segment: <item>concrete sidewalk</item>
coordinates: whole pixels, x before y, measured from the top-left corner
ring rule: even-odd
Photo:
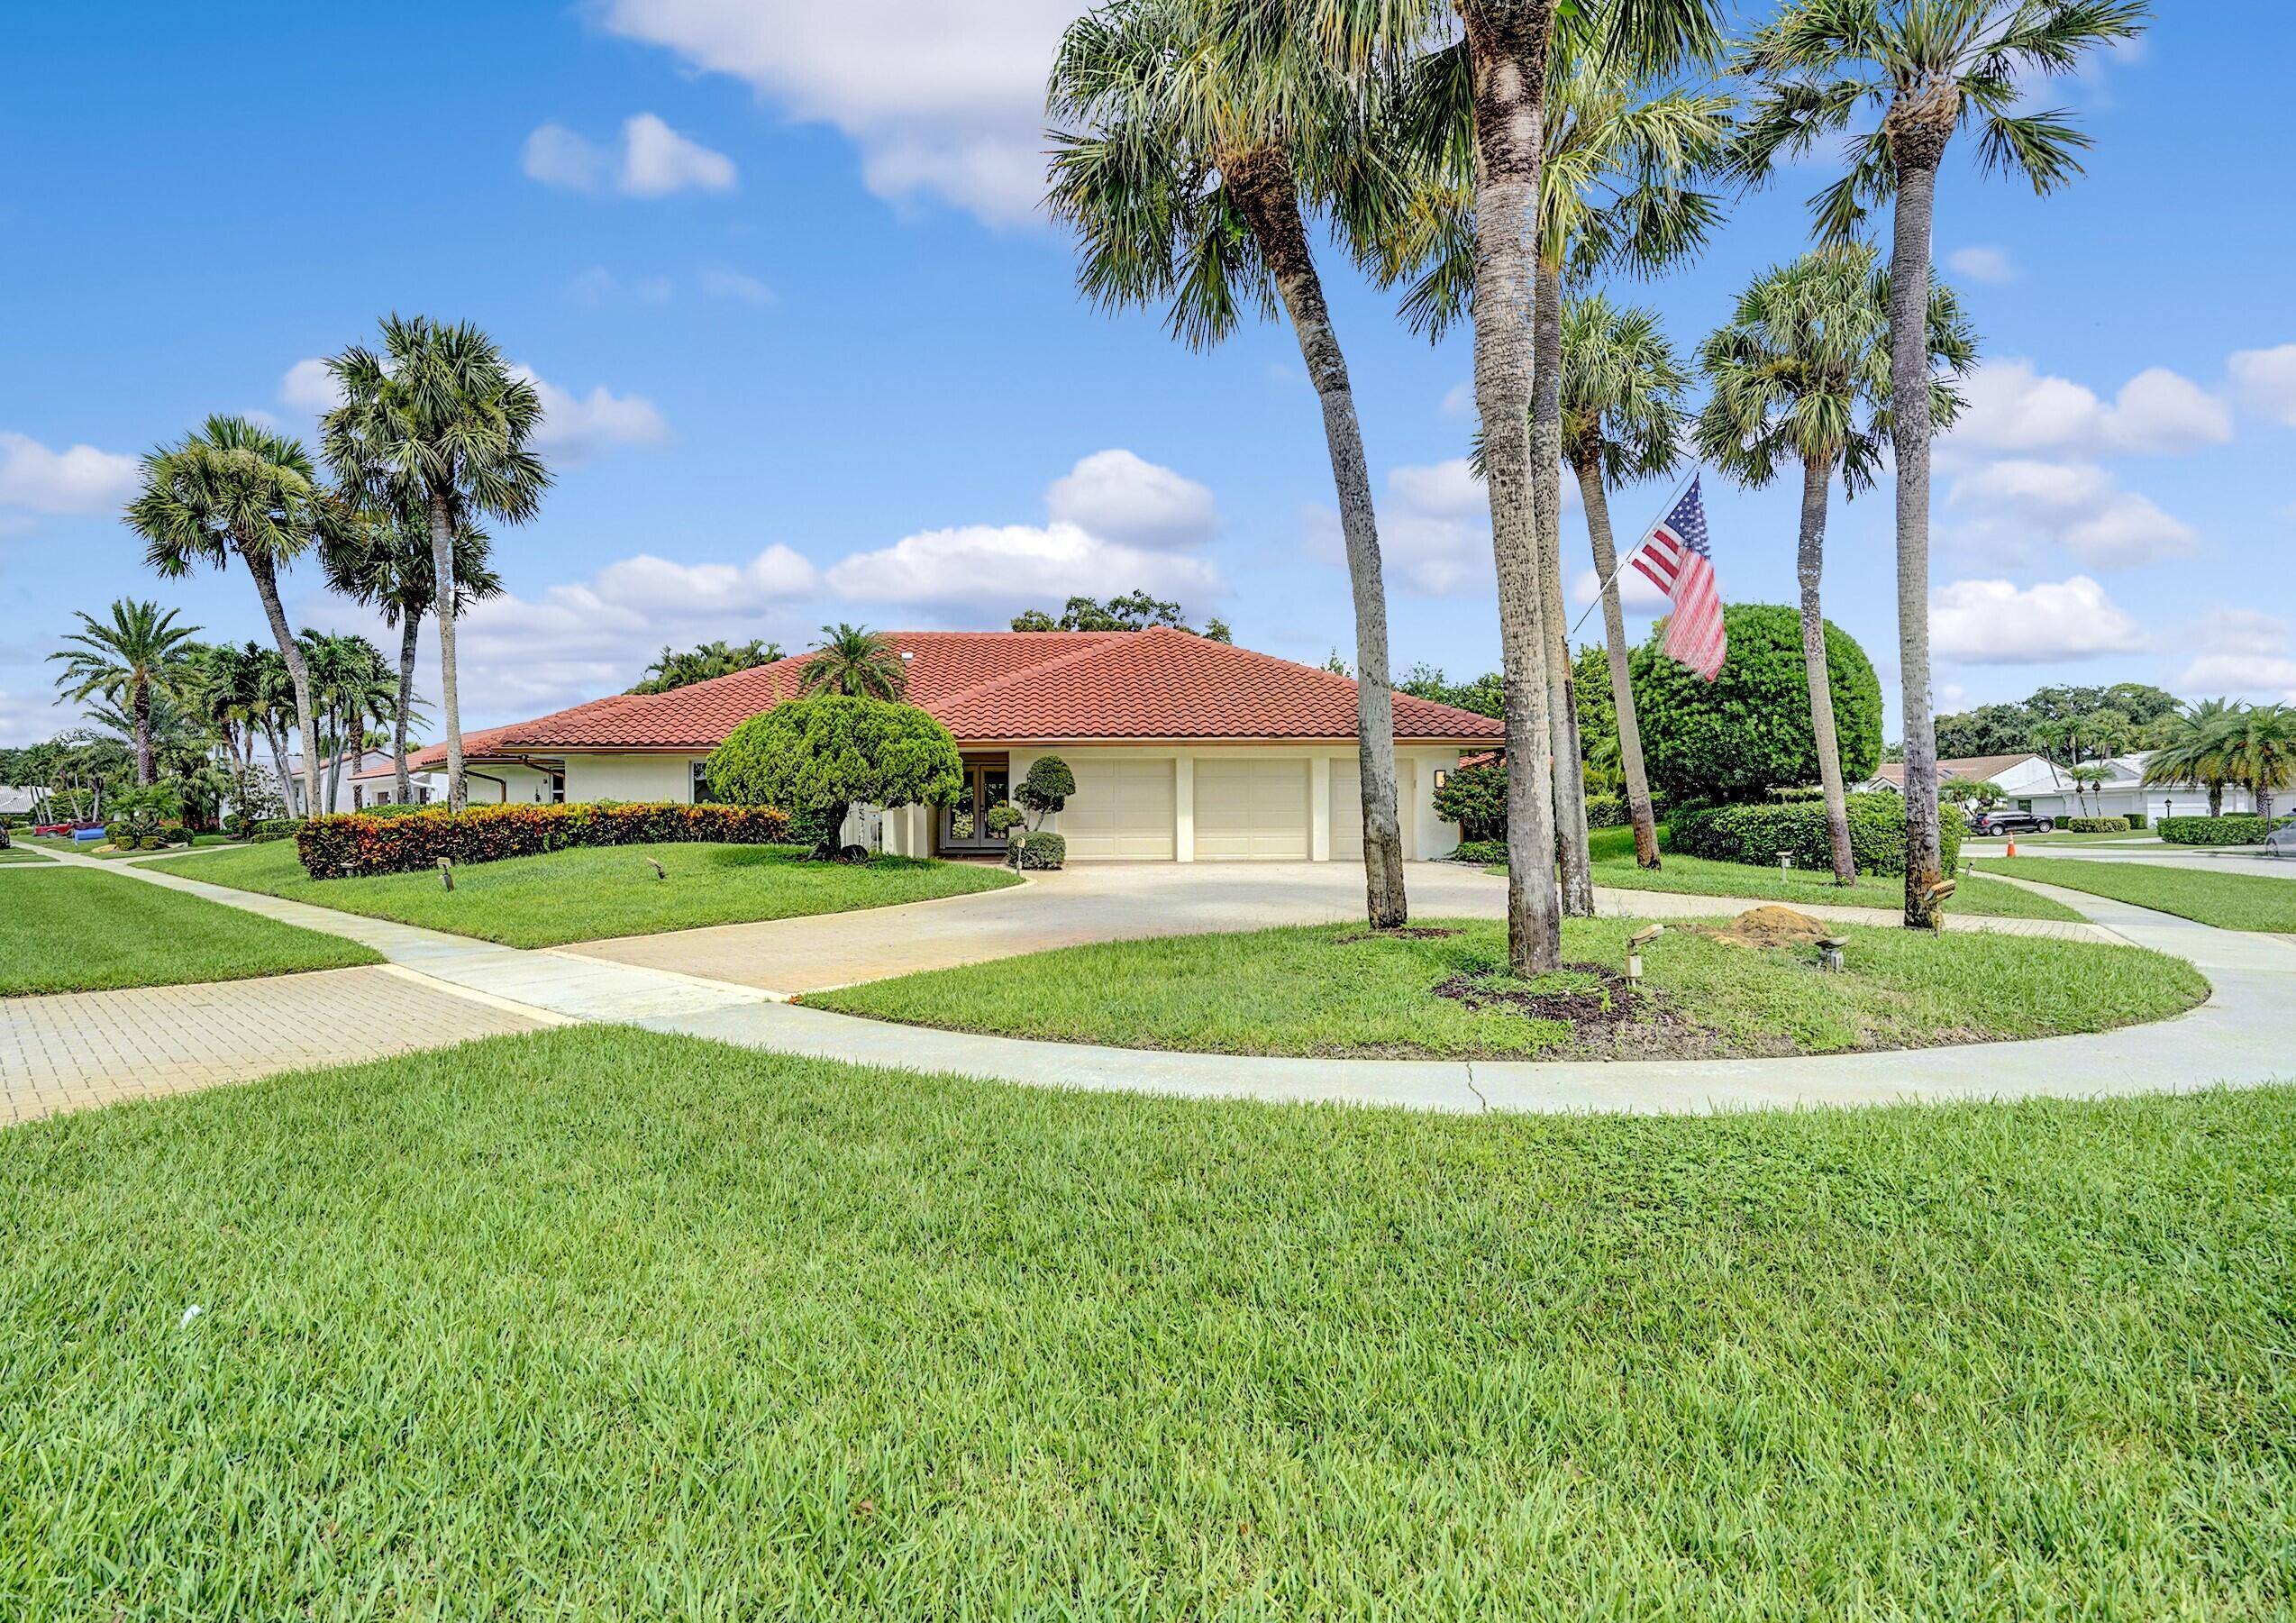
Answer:
[[[2204,1007],[2179,1019],[2081,1037],[1799,1059],[1577,1062],[1335,1060],[1184,1054],[1009,1039],[883,1023],[788,1004],[771,991],[570,950],[528,952],[162,874],[137,871],[131,878],[364,943],[390,959],[393,969],[330,974],[399,974],[438,994],[527,1022],[619,1021],[778,1052],[1036,1085],[1219,1098],[1339,1101],[1454,1110],[1694,1112],[1735,1108],[1982,1098],[2068,1097],[2260,1083],[2296,1076],[2296,942],[2219,930],[2099,898],[2032,884],[2095,921],[2082,927],[2024,920],[1955,920],[2032,934],[2082,934],[2153,947],[2191,959],[2210,977],[2216,991]],[[829,918],[876,935],[927,915],[961,925],[966,904],[1034,896],[1035,887]],[[1754,901],[1639,892],[1603,892],[1603,911],[1678,916],[1728,915]],[[1265,876],[1235,879],[1232,924],[1164,916],[1166,927],[1252,928],[1270,906]],[[1485,891],[1460,907],[1449,875],[1427,875],[1445,894],[1427,914],[1503,907],[1503,884],[1484,875]],[[14,1001],[59,1004],[50,1019],[105,1022],[106,993]],[[307,976],[186,989],[224,999],[323,977]],[[432,1019],[397,1021],[378,1001],[360,1011],[418,1045]],[[290,1055],[269,1069],[362,1055],[324,1052]],[[1825,909],[1827,917],[1894,924],[1895,914]],[[1319,895],[1281,905],[1325,910],[1338,904]],[[62,856],[62,862],[101,868],[114,865]],[[1135,907],[1111,923],[1146,919]]]

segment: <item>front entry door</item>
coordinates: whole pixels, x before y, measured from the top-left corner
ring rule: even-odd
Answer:
[[[987,761],[969,761],[964,763],[965,786],[956,805],[942,813],[942,847],[946,852],[1003,852],[1006,838],[990,834],[986,823],[989,811],[1010,799],[1008,757]]]

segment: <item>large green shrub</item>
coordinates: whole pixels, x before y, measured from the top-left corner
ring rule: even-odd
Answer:
[[[1063,810],[1067,798],[1078,791],[1071,767],[1058,755],[1044,755],[1033,761],[1021,784],[1013,795],[1013,801],[1031,817],[1029,827],[1041,828],[1045,816]]]
[[[1490,761],[1456,768],[1447,773],[1444,784],[1434,791],[1433,805],[1439,817],[1461,825],[1463,841],[1504,840],[1507,820],[1507,785],[1504,763]]]
[[[1048,831],[1016,832],[1011,836],[1008,847],[1008,860],[1016,868],[1025,870],[1059,870],[1064,866],[1066,851],[1064,836]]]
[[[2213,846],[2262,843],[2266,832],[2264,818],[2258,815],[2228,815],[2215,816],[2166,816],[2158,821],[2156,832],[2163,841],[2191,845]]]
[[[1663,622],[1631,656],[1630,668],[1648,778],[1655,792],[1672,805],[1742,802],[1759,798],[1776,786],[1810,784],[1820,778],[1797,610],[1781,606],[1738,603],[1723,610],[1729,652],[1717,679],[1709,683],[1662,652]],[[1882,716],[1881,688],[1871,662],[1856,641],[1828,622],[1825,629],[1840,764],[1846,782],[1870,778],[1881,754]]]
[[[1670,814],[1668,849],[1691,856],[1769,867],[1777,866],[1780,851],[1789,852],[1797,868],[1830,869],[1832,856],[1825,808],[1821,801],[1714,806]],[[1847,817],[1854,863],[1861,872],[1900,875],[1904,871],[1904,816],[1902,801],[1894,794],[1881,792],[1847,796]],[[1944,863],[1949,872],[1955,863],[1963,831],[1960,819],[1940,818]]]
[[[856,803],[888,809],[917,804],[943,805],[956,800],[963,787],[961,759],[954,738],[942,724],[916,707],[881,699],[825,695],[782,702],[740,723],[708,759],[706,769],[711,791],[719,800],[740,805],[774,807],[816,820],[821,834],[816,851],[829,855],[848,813]]]
[[[571,804],[484,807],[419,816],[383,816],[358,814],[322,816],[299,825],[296,849],[305,869],[314,880],[433,868],[442,856],[456,863],[477,863],[578,847],[671,842],[779,843],[788,838],[788,818],[773,808],[721,805],[575,803]],[[257,841],[284,836],[258,833]]]
[[[2075,816],[2065,819],[2063,825],[2069,833],[2117,833],[2128,831],[2132,826],[2129,818],[2120,816]]]

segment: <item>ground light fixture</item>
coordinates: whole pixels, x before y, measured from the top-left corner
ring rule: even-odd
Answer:
[[[1820,938],[1817,944],[1819,950],[1821,969],[1828,972],[1839,972],[1845,968],[1845,950],[1849,942],[1846,936],[1836,935]]]
[[[1642,949],[1656,940],[1664,931],[1663,924],[1654,924],[1632,935],[1627,939],[1626,973],[1629,983],[1639,983],[1644,977]]]
[[[1792,867],[1792,852],[1781,849],[1777,853],[1781,871],[1790,871]]]
[[[454,887],[451,860],[442,856],[436,859],[437,866],[440,871],[443,889],[451,892]]]

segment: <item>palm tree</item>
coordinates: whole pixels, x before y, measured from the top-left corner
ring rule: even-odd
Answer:
[[[1854,885],[1856,878],[1828,676],[1820,588],[1830,484],[1838,468],[1848,498],[1874,481],[1891,432],[1890,278],[1869,246],[1854,242],[1826,246],[1760,275],[1740,296],[1730,321],[1702,344],[1698,360],[1712,390],[1696,427],[1699,455],[1744,485],[1768,485],[1786,459],[1799,463],[1803,483],[1798,560],[1804,658],[1836,881]],[[1941,284],[1930,290],[1927,376],[1942,365],[1956,375],[1969,366],[1975,346],[1951,288]],[[1928,384],[1930,420],[1939,428],[1950,425],[1962,403],[1949,381]]]
[[[2209,816],[2221,816],[2223,790],[2231,779],[2225,757],[2226,743],[2244,706],[2221,698],[2187,705],[2163,723],[2165,737],[2146,760],[2141,780],[2146,786],[2196,784],[2205,788]]]
[[[665,644],[659,657],[646,668],[647,676],[627,691],[635,695],[657,694],[777,661],[784,657],[779,643],[755,639],[738,646],[721,639],[701,643],[690,650],[676,651]]]
[[[1630,677],[1629,651],[1615,576],[1618,567],[1608,501],[1609,488],[1672,473],[1677,462],[1689,376],[1677,360],[1654,312],[1640,308],[1616,309],[1599,294],[1567,303],[1563,311],[1560,398],[1563,455],[1577,478],[1602,600],[1610,686],[1617,715],[1618,765],[1625,780],[1638,865],[1654,871],[1662,865]]]
[[[1344,213],[1380,183],[1383,160],[1371,137],[1362,98],[1347,80],[1276,25],[1222,32],[1205,27],[1201,0],[1110,0],[1066,30],[1051,78],[1050,107],[1071,129],[1056,133],[1049,206],[1080,235],[1080,285],[1099,303],[1117,306],[1167,304],[1173,334],[1198,349],[1223,341],[1245,312],[1283,309],[1318,397],[1350,577],[1354,616],[1359,761],[1368,921],[1378,929],[1408,922],[1397,791],[1386,599],[1373,499],[1353,389],[1307,228],[1311,211]]]
[[[907,666],[890,635],[845,623],[823,626],[824,643],[799,668],[798,679],[802,689],[810,694],[831,694],[897,701],[907,694]]]
[[[1566,13],[1557,28],[1545,101],[1544,150],[1534,260],[1535,385],[1529,419],[1535,571],[1541,593],[1557,843],[1565,914],[1591,916],[1593,899],[1572,661],[1567,644],[1560,539],[1564,285],[1608,269],[1653,275],[1699,248],[1720,213],[1716,198],[1693,186],[1719,159],[1728,127],[1729,98],[1708,90],[1657,87],[1655,77],[1614,50],[1606,34],[1617,14]],[[1477,239],[1467,224],[1474,198],[1472,85],[1455,69],[1435,75],[1413,100],[1407,138],[1424,188],[1370,247],[1373,270],[1382,281],[1414,276],[1403,309],[1408,321],[1436,336],[1466,309],[1473,287]]]
[[[176,612],[153,602],[121,598],[112,602],[108,624],[77,612],[82,629],[62,639],[68,646],[49,656],[66,664],[56,683],[75,703],[99,694],[124,711],[134,743],[136,780],[140,787],[153,783],[152,712],[155,695],[169,697],[189,677],[189,650],[198,627],[176,625]]]
[[[344,394],[344,403],[322,419],[323,449],[340,482],[357,492],[371,512],[421,514],[428,527],[436,593],[450,807],[460,812],[466,803],[454,631],[461,597],[455,578],[454,539],[485,515],[515,524],[533,517],[551,476],[527,444],[542,415],[533,385],[506,366],[492,342],[474,325],[393,315],[381,322],[382,353],[354,345],[327,363]]]
[[[2061,111],[2018,113],[2030,78],[2071,72],[2088,51],[2137,34],[2150,12],[2142,0],[1790,0],[1742,52],[1740,70],[1766,82],[1737,145],[1734,166],[1750,182],[1767,178],[1781,157],[1804,153],[1822,136],[1845,130],[1863,110],[1880,109],[1878,121],[1849,143],[1850,170],[1812,199],[1822,237],[1841,242],[1858,233],[1872,204],[1893,200],[1891,305],[1892,394],[1908,398],[1932,381],[1927,338],[1934,204],[1938,170],[1952,136],[1967,123],[1981,125],[1979,157],[1986,168],[2025,176],[2040,195],[2067,183],[2081,171],[2077,154],[2091,142]],[[1937,765],[1930,688],[1928,570],[1931,424],[1908,413],[1892,420],[1907,841],[1905,925],[1930,928],[1941,869]]]
[[[413,802],[406,731],[417,707],[413,692],[421,620],[435,609],[437,575],[426,515],[402,508],[359,529],[342,543],[323,550],[322,560],[332,590],[380,609],[386,625],[400,630],[396,697],[392,712],[396,800],[401,805]],[[490,537],[466,521],[454,533],[450,550],[454,592],[453,614],[458,617],[471,603],[498,595],[502,584],[490,561]]]
[[[355,522],[346,509],[318,484],[307,452],[298,442],[240,417],[218,415],[176,446],[163,446],[143,458],[141,490],[126,509],[126,522],[147,542],[147,561],[164,576],[179,577],[201,561],[221,569],[236,553],[255,582],[278,651],[292,682],[301,733],[305,806],[314,805],[317,790],[316,742],[309,677],[278,595],[277,572],[324,536],[337,535]]]
[[[2296,707],[2275,704],[2249,707],[2239,712],[2226,728],[2222,752],[2228,779],[2249,789],[2267,833],[2272,825],[2272,801],[2275,791],[2288,787],[2296,776]]]

